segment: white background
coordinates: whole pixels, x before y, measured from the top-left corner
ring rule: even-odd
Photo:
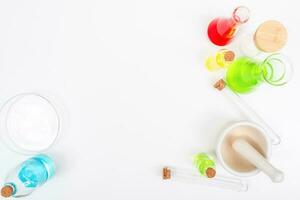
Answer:
[[[60,141],[48,152],[57,161],[58,173],[52,180],[26,199],[40,200],[87,199],[200,199],[204,198],[217,199],[282,199],[287,197],[292,200],[299,199],[300,161],[299,95],[300,77],[298,73],[300,22],[298,1],[250,0],[246,1],[156,0],[63,0],[42,1],[36,0],[1,0],[0,8],[0,103],[19,92],[38,91],[53,95],[66,109],[64,116],[66,129],[62,132]],[[294,62],[295,73],[292,81],[284,87],[276,88],[263,85],[256,91],[244,97],[282,137],[282,143],[278,146],[274,146],[271,161],[279,168],[285,172],[285,181],[280,184],[273,184],[263,173],[248,179],[250,185],[248,193],[240,193],[197,185],[162,182],[160,175],[161,167],[169,164],[180,167],[193,168],[190,157],[193,153],[213,150],[215,140],[222,129],[228,122],[245,119],[231,103],[210,86],[219,74],[208,72],[203,64],[206,55],[219,49],[208,41],[206,34],[206,27],[210,20],[219,15],[228,16],[237,5],[246,5],[252,10],[251,20],[240,31],[232,45],[237,46],[239,36],[256,28],[263,20],[276,19],[286,24],[289,34],[289,42],[282,51]],[[27,157],[9,151],[1,144],[0,151],[0,178],[1,182],[9,170]],[[219,167],[219,173],[229,175]]]

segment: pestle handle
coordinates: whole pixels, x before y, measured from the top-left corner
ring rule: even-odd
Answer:
[[[271,165],[256,149],[245,140],[243,139],[236,139],[232,144],[233,149],[251,163],[261,170],[267,175],[270,177],[273,182],[282,182],[284,177],[284,176],[283,172],[282,172]]]

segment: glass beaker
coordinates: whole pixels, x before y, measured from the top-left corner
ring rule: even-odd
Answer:
[[[240,6],[235,9],[233,13],[231,18],[217,18],[210,22],[209,26],[208,27],[208,36],[211,41],[215,44],[221,46],[223,46],[229,43],[234,37],[236,32],[239,25],[246,23],[249,19],[250,12],[248,8],[243,6]]]
[[[226,75],[226,81],[229,87],[234,91],[240,93],[247,93],[252,91],[260,85],[261,83],[266,82],[274,86],[280,86],[286,84],[290,79],[292,75],[292,66],[290,62],[286,57],[281,54],[276,53],[269,56],[262,62],[257,61],[252,59],[248,57],[241,57],[235,60],[228,68]]]

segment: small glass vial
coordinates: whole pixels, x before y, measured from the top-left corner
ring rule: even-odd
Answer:
[[[216,54],[207,58],[205,64],[206,68],[210,71],[216,70],[219,69],[225,68],[231,64],[235,57],[235,55],[233,51],[226,49],[220,49]]]
[[[20,197],[27,196],[50,179],[54,175],[55,171],[55,165],[53,161],[50,157],[41,154],[28,159],[22,163],[12,171],[9,173],[1,190],[1,195],[4,197]]]
[[[201,175],[207,177],[207,178],[211,178],[215,177],[216,174],[215,165],[216,167],[214,159],[212,157],[205,153],[200,153],[195,155],[194,154],[193,160],[194,164],[198,170]]]

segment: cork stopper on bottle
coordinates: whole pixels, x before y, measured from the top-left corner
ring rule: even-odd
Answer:
[[[235,56],[234,52],[229,50],[225,52],[224,57],[225,61],[230,62],[234,60]]]
[[[206,171],[206,175],[208,178],[212,178],[215,177],[216,173],[216,170],[212,168],[208,168]]]
[[[7,185],[3,187],[2,187],[1,191],[1,195],[6,198],[12,196],[14,191],[14,188],[11,186]]]

